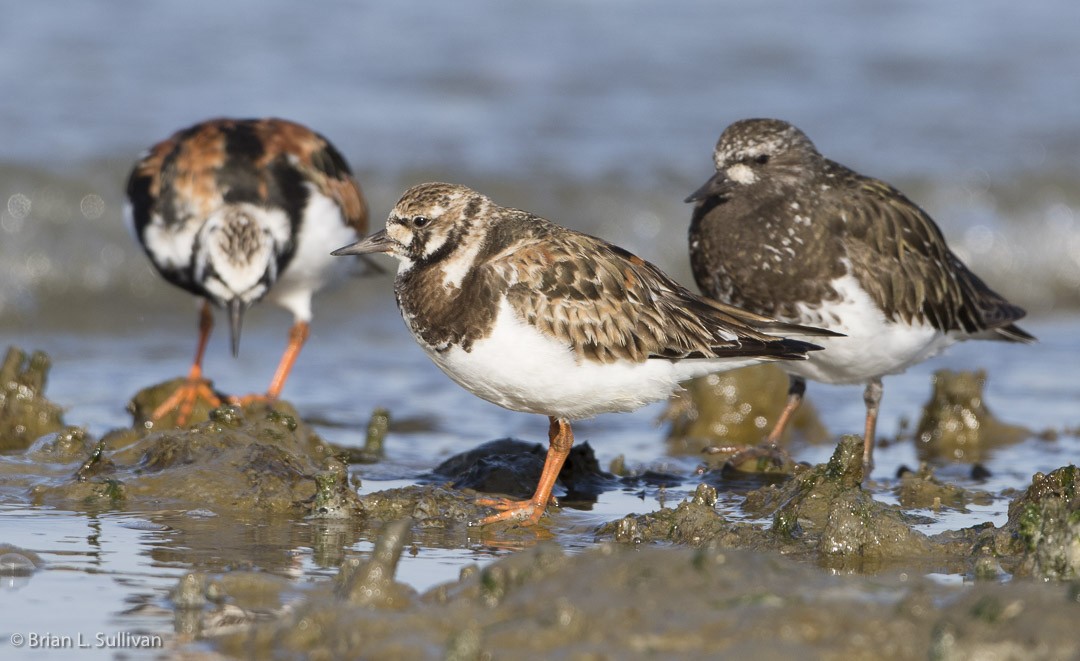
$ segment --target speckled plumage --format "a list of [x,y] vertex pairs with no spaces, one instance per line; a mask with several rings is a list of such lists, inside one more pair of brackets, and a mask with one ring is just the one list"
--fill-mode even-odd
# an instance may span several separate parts
[[[331,259],[325,246],[353,240],[367,231],[367,209],[365,199],[344,158],[326,138],[301,125],[281,119],[220,119],[208,120],[178,132],[150,148],[135,165],[128,179],[125,214],[129,227],[159,273],[171,283],[229,311],[234,354],[238,348],[241,321],[245,309],[262,300],[270,300],[294,313],[295,321],[289,347],[268,394],[276,396],[307,333],[313,293],[346,275],[347,264]],[[201,374],[198,364],[213,321],[208,308],[203,310],[199,350],[193,375]]]
[[[569,420],[607,412],[628,411],[665,397],[685,378],[769,360],[800,360],[818,346],[774,334],[817,336],[827,332],[781,322],[697,297],[645,261],[603,240],[575,232],[523,211],[499,206],[485,196],[463,186],[436,183],[417,186],[406,192],[391,213],[385,230],[335,254],[389,253],[401,261],[394,289],[405,322],[421,346],[451,378],[478,396],[510,409],[548,415],[552,421],[552,449],[569,433]],[[542,486],[527,517],[538,517],[547,501]]]
[[686,201],[695,203],[689,234],[691,263],[697,284],[707,296],[787,321],[837,330],[847,336],[822,340],[826,350],[812,355],[804,367],[787,366],[791,372],[831,383],[879,383],[882,375],[899,372],[962,339],[975,338],[1026,342],[1035,339],[1014,324],[1025,312],[993,291],[952,253],[931,217],[894,187],[823,157],[803,132],[786,122],[770,119],[749,119],[734,123],[723,132],[714,150],[715,175]]

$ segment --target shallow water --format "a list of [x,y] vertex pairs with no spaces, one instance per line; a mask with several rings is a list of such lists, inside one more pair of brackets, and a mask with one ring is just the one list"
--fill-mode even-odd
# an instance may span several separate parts
[[[391,3],[331,3],[314,8],[274,0],[145,7],[101,2],[57,9],[44,2],[9,6],[0,31],[0,126],[6,127],[0,155],[0,344],[47,351],[55,364],[46,394],[66,408],[65,419],[98,435],[129,422],[123,405],[139,388],[184,373],[194,348],[196,317],[192,299],[159,281],[119,220],[124,177],[137,152],[181,127],[212,115],[281,115],[310,124],[338,144],[366,187],[376,229],[404,187],[428,178],[467,182],[497,199],[619,242],[689,282],[684,237],[691,210],[680,201],[709,175],[712,144],[726,123],[745,116],[774,115],[800,124],[828,156],[898,184],[933,214],[957,251],[992,285],[1033,313],[1024,326],[1041,340],[1032,347],[970,342],[887,382],[878,433],[887,438],[915,425],[936,368],[988,370],[987,401],[999,418],[1040,431],[1080,428],[1080,342],[1080,187],[1080,86],[1065,84],[1080,66],[1080,4],[1059,0],[1028,7],[1009,2],[868,4],[857,0],[720,7],[712,2],[552,2],[537,6],[474,0],[416,10]],[[287,576],[301,587],[332,575],[343,554],[370,551],[373,533],[300,520],[207,520],[197,511],[88,512],[28,507],[24,482],[0,480],[0,541],[37,552],[48,566],[28,579],[0,582],[0,650],[11,633],[176,632],[168,592],[185,571],[252,568]],[[372,408],[386,406],[393,420],[384,463],[357,467],[364,493],[407,484],[453,453],[504,435],[541,441],[546,421],[501,410],[464,392],[439,372],[409,338],[392,304],[389,277],[357,280],[317,300],[312,336],[284,393],[328,441],[358,446]],[[659,404],[632,414],[603,416],[576,426],[578,440],[591,442],[603,467],[622,454],[629,465],[692,474],[698,457],[665,456]],[[221,328],[208,353],[206,371],[225,392],[264,391],[284,343],[289,320],[281,311],[257,308],[248,316],[239,359],[230,358]],[[420,590],[456,577],[462,566],[512,552],[521,540],[475,538],[463,529],[422,536],[400,564],[398,577]],[[1075,461],[1080,445],[1075,432],[1050,442],[1033,437],[991,453],[988,480],[975,482],[964,463],[939,468],[942,478],[995,493],[1025,486],[1033,474]],[[678,487],[606,491],[589,510],[563,508],[550,528],[559,543],[573,550],[591,547],[596,524],[681,501],[695,486],[693,479]],[[810,385],[809,394],[832,435],[861,430],[863,411],[860,389]],[[927,533],[1004,520],[1007,498],[963,512],[928,512]],[[875,495],[885,502],[897,467],[918,465],[910,439],[878,450]],[[832,452],[832,444],[793,447],[797,459],[818,464]],[[719,510],[739,519],[740,494],[720,493]],[[68,651],[37,649],[30,659],[68,658]],[[111,658],[118,650],[90,649],[79,658]]]

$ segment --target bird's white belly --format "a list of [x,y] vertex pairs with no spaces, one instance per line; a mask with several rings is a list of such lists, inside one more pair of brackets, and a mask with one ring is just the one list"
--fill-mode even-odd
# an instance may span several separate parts
[[790,372],[815,381],[836,384],[862,383],[872,378],[901,372],[914,365],[935,355],[961,338],[949,333],[944,333],[927,323],[910,324],[889,320],[851,275],[834,280],[833,285],[841,295],[840,301],[813,308],[801,306],[801,317],[790,321],[816,326],[843,333],[845,337],[816,337],[811,339],[825,350],[809,353],[809,360],[785,363],[784,367]]
[[358,237],[355,230],[344,222],[340,208],[334,201],[312,188],[308,203],[304,211],[302,224],[293,258],[268,293],[267,299],[292,312],[298,320],[308,321],[311,317],[311,300],[312,294],[328,285],[344,279],[349,270],[350,260],[331,256],[330,251],[335,247],[356,241]]
[[646,404],[665,399],[677,388],[680,381],[705,374],[763,362],[752,358],[671,361],[653,358],[640,363],[620,362],[603,364],[577,358],[567,345],[543,334],[519,318],[503,298],[491,335],[474,343],[468,353],[456,345],[441,353],[421,343],[434,362],[457,383],[481,398],[509,409],[570,419],[590,417],[599,413],[632,411]]

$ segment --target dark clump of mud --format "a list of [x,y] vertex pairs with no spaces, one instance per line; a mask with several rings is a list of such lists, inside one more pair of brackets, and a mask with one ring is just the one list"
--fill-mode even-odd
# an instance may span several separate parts
[[[433,469],[433,477],[450,481],[453,487],[459,489],[471,489],[487,493],[501,494],[520,499],[529,498],[534,492],[541,475],[547,450],[544,445],[507,438],[490,441],[446,460]],[[616,477],[602,470],[589,443],[585,442],[573,446],[560,472],[558,481],[563,493],[561,499],[566,502],[594,502],[599,494],[616,486]]]

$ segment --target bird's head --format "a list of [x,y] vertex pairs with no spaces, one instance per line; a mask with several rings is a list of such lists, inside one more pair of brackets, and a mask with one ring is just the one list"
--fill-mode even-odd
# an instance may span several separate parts
[[194,257],[194,280],[200,284],[206,295],[214,304],[229,311],[232,351],[237,355],[243,315],[247,308],[265,296],[278,277],[276,241],[271,231],[258,219],[268,211],[248,204],[233,204],[222,207],[209,216],[197,235]]
[[389,215],[385,228],[356,243],[334,251],[333,255],[360,255],[380,252],[389,254],[400,261],[399,275],[419,265],[426,265],[453,258],[458,252],[473,250],[479,245],[491,217],[487,212],[494,206],[489,198],[465,186],[441,183],[427,183],[414,186],[404,193]]
[[746,188],[758,186],[780,186],[796,184],[809,172],[814,160],[822,158],[814,145],[800,129],[784,121],[773,119],[748,119],[735,122],[726,128],[717,142],[714,152],[715,174],[701,187],[687,198],[685,202],[698,202],[713,196],[724,197]]

